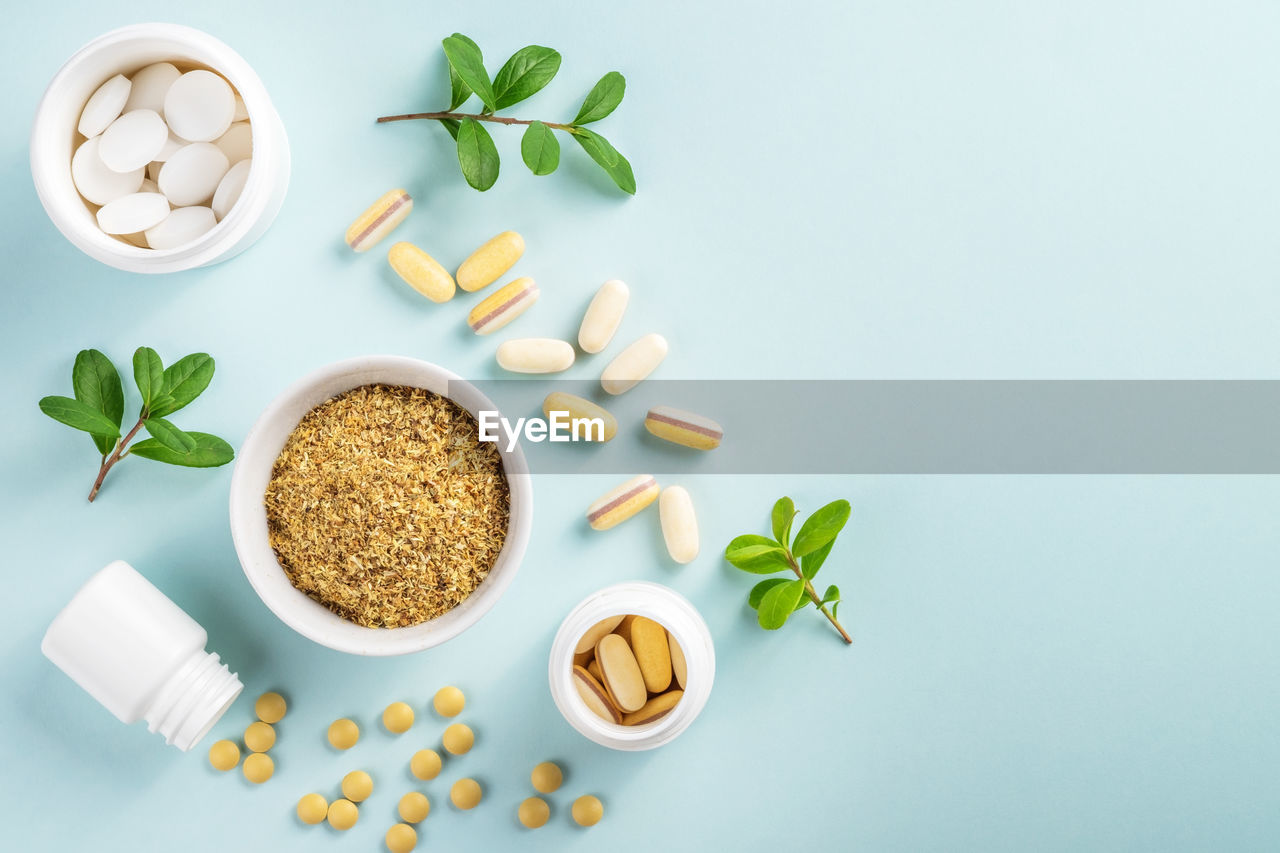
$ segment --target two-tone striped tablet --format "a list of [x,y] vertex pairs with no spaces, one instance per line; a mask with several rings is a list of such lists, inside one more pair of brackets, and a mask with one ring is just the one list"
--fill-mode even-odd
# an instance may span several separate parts
[[656,437],[691,448],[701,450],[710,450],[719,446],[723,438],[723,428],[712,419],[697,414],[664,406],[658,406],[649,410],[644,421],[645,428]]
[[523,313],[537,301],[540,292],[534,279],[527,277],[521,277],[512,281],[477,304],[468,314],[468,324],[477,335],[486,335],[504,327]]
[[591,528],[598,530],[607,530],[632,517],[655,501],[660,491],[656,479],[651,475],[645,474],[632,478],[599,498],[588,507],[587,518]]
[[380,241],[399,225],[409,214],[413,206],[413,200],[404,189],[395,189],[385,194],[358,217],[347,230],[345,238],[348,245],[356,252],[364,252]]

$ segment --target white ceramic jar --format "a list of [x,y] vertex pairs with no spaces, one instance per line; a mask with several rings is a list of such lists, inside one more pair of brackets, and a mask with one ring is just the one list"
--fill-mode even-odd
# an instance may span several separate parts
[[[597,744],[623,751],[637,751],[655,748],[671,741],[689,727],[706,705],[714,681],[715,658],[713,641],[704,620],[688,600],[668,587],[648,582],[632,581],[611,586],[590,595],[575,607],[562,623],[553,641],[549,661],[549,679],[552,698],[561,714],[576,730]],[[683,697],[673,710],[654,722],[636,726],[624,726],[605,721],[589,710],[578,694],[572,682],[573,652],[579,638],[592,626],[608,617],[632,614],[647,617],[663,625],[680,646],[686,660],[687,674]]]
[[[30,141],[31,171],[38,196],[55,226],[78,248],[106,265],[131,272],[156,273],[180,271],[223,261],[246,249],[266,231],[282,205],[290,176],[290,153],[285,129],[260,79],[246,61],[224,43],[201,31],[174,24],[148,22],[111,31],[86,44],[65,63],[50,83],[37,110]],[[75,127],[87,99],[102,83],[117,73],[127,75],[158,61],[170,61],[184,71],[199,67],[213,70],[227,79],[243,99],[252,129],[253,157],[245,188],[231,211],[209,232],[183,246],[161,250],[136,247],[104,233],[71,179],[71,158],[80,138]]]

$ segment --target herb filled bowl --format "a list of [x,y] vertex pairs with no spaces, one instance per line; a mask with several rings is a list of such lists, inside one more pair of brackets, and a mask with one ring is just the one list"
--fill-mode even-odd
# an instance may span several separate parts
[[531,526],[532,496],[526,461],[521,448],[479,443],[474,418],[495,406],[471,384],[428,362],[396,356],[368,356],[330,364],[299,380],[273,401],[250,430],[239,453],[231,485],[230,514],[233,540],[245,574],[264,603],[285,623],[308,638],[333,649],[361,655],[397,655],[423,650],[455,637],[486,614],[511,581],[526,549]]

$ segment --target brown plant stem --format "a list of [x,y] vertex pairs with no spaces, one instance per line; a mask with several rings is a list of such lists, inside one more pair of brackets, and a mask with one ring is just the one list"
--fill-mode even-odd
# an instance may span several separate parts
[[144,426],[144,418],[140,418],[134,426],[118,443],[112,453],[103,459],[101,466],[88,497],[88,502],[93,502],[98,493],[109,470],[125,456],[125,448]]
[[[445,111],[440,112],[428,112],[383,116],[376,119],[376,123],[382,123],[411,120],[456,120],[471,119],[475,121],[497,123],[507,125],[531,125],[536,120],[525,120],[487,114],[467,114]],[[542,122],[546,127],[565,131],[572,132],[574,127],[570,124],[547,122]]]
[[790,567],[800,580],[804,581],[805,592],[811,599],[820,611],[839,632],[846,644],[852,644],[852,638],[835,617],[821,602],[821,598],[817,593],[810,580],[804,576],[801,568],[788,548],[785,553]]

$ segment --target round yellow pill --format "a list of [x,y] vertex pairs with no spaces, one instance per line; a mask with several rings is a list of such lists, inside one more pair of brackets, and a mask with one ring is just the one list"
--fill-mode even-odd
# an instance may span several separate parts
[[388,849],[392,853],[408,853],[416,846],[417,838],[416,831],[409,825],[402,823],[391,826],[385,836],[385,842]]
[[391,733],[400,734],[407,732],[414,722],[414,713],[411,707],[405,702],[392,702],[384,711],[382,717],[383,724]]
[[462,778],[455,782],[451,789],[450,796],[451,800],[456,807],[463,810],[469,810],[478,805],[482,797],[482,789],[476,780],[469,778]]
[[276,738],[275,732],[272,726],[264,722],[259,721],[249,724],[244,733],[244,741],[246,746],[251,752],[258,753],[266,752],[274,745]]
[[359,803],[368,798],[373,791],[373,780],[367,772],[358,770],[350,772],[343,777],[341,788],[344,797],[355,803]]
[[410,765],[411,771],[416,778],[423,780],[432,780],[440,773],[442,762],[440,755],[432,749],[424,749],[417,752],[412,756]]
[[261,695],[255,702],[255,713],[261,721],[270,724],[278,723],[285,715],[287,710],[287,704],[285,700],[278,692],[268,692]]
[[597,797],[590,795],[584,795],[575,800],[572,807],[572,816],[575,822],[584,827],[594,826],[603,817],[603,804]]
[[549,794],[558,790],[562,783],[563,775],[560,766],[550,761],[538,764],[531,773],[531,783],[537,792]]
[[345,799],[337,799],[329,805],[327,816],[329,824],[334,828],[340,830],[347,830],[354,826],[358,819],[359,813],[358,807],[350,801]]
[[331,745],[340,750],[345,750],[354,746],[359,738],[359,728],[355,722],[347,718],[342,718],[333,722],[328,728],[328,739]]
[[437,691],[433,699],[433,705],[436,712],[445,717],[453,717],[460,713],[465,707],[465,697],[462,691],[454,686],[446,686]]
[[401,797],[398,806],[398,813],[402,820],[409,823],[417,823],[425,819],[430,811],[430,803],[427,797],[420,792],[412,791]]
[[539,797],[531,797],[524,800],[518,808],[518,818],[521,824],[528,828],[538,828],[546,824],[550,815],[550,808],[546,801]]
[[210,747],[208,755],[210,764],[219,771],[229,771],[238,765],[240,757],[240,750],[236,743],[229,740],[219,740]]
[[328,809],[328,804],[324,797],[317,793],[309,793],[300,798],[296,809],[299,819],[304,823],[311,825],[318,824],[325,820]]
[[260,784],[270,779],[274,772],[274,761],[264,753],[252,753],[245,759],[242,770],[246,779],[255,784]]
[[442,738],[444,748],[453,755],[462,755],[469,751],[474,743],[474,733],[466,724],[456,723],[446,728]]

